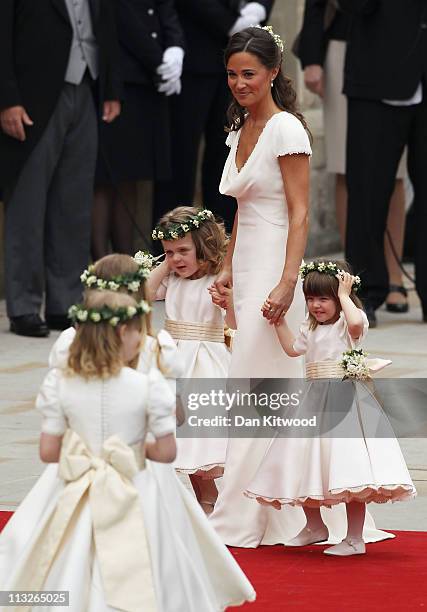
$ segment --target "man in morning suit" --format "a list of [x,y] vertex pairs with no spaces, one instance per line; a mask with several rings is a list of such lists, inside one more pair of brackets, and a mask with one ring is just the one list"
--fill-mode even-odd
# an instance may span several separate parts
[[[99,103],[104,121],[111,122],[120,112],[118,76],[115,69],[117,50],[112,0],[1,0],[0,8],[0,182],[5,202],[5,260],[7,313],[13,333],[30,336],[47,336],[50,328],[61,329],[67,325],[66,314],[69,306],[81,297],[79,276],[89,260],[90,217],[93,194],[93,181],[97,149],[97,113],[94,95]],[[39,317],[44,295],[46,323]]]

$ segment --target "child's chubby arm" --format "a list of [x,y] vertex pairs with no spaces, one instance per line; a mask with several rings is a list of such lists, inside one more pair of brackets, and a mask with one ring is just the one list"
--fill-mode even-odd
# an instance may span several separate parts
[[237,325],[235,315],[233,297],[233,291],[231,287],[223,287],[221,294],[215,285],[211,285],[208,289],[214,304],[226,310],[225,322],[227,326],[233,329],[237,329]]
[[40,438],[39,450],[40,458],[43,462],[48,463],[57,463],[59,460],[62,444],[63,435],[58,436],[42,432]]
[[165,259],[164,261],[152,270],[148,278],[145,283],[146,294],[148,299],[152,301],[164,299],[164,296],[161,291],[161,284],[164,279],[169,275],[170,271],[169,265]]
[[302,353],[295,351],[293,347],[296,339],[293,334],[289,328],[285,318],[283,318],[283,321],[279,324],[275,326],[278,337],[281,345],[283,349],[289,357],[299,357]]
[[362,335],[364,327],[362,314],[360,309],[353,302],[350,297],[351,292],[355,279],[355,277],[346,272],[344,272],[337,275],[339,283],[338,292],[338,296],[347,324],[349,333],[352,339],[357,340]]
[[175,435],[170,433],[158,438],[153,442],[146,442],[145,449],[146,456],[148,459],[162,463],[171,463],[175,460],[177,451]]

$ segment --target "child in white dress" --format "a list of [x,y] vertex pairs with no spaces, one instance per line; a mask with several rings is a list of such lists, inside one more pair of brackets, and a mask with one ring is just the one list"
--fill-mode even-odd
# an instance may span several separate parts
[[[227,379],[231,356],[224,339],[224,323],[233,328],[235,324],[232,303],[229,299],[226,311],[211,302],[209,290],[221,268],[226,248],[226,235],[223,225],[215,220],[212,212],[192,207],[178,207],[162,217],[153,233],[153,238],[161,240],[166,256],[165,261],[152,271],[147,282],[147,295],[152,299],[165,300],[166,320],[165,326],[177,343],[178,352],[184,363],[184,378],[210,378]],[[178,471],[189,475],[197,498],[207,514],[211,512],[217,496],[217,491],[214,479],[222,476],[227,444],[226,438],[212,437],[208,438],[178,438],[178,453],[175,466]]]
[[[57,610],[80,612],[181,612],[218,611],[254,598],[254,591],[234,560],[219,540],[197,504],[176,478],[174,488],[166,491],[159,488],[149,466],[156,462],[172,462],[176,454],[174,405],[175,399],[163,377],[153,368],[148,376],[126,366],[138,354],[147,304],[120,293],[91,291],[83,306],[73,307],[72,313],[79,326],[69,352],[68,371],[53,369],[46,376],[37,399],[37,407],[43,415],[40,453],[42,460],[54,464],[47,468],[0,535],[0,590],[69,591],[69,607],[40,606],[41,612]],[[187,522],[184,533],[176,529],[177,514],[180,523]],[[145,441],[148,430],[154,435],[154,442]]]
[[[285,504],[303,506],[307,521],[306,527],[288,544],[296,546],[325,541],[328,537],[328,530],[321,517],[320,507],[346,503],[348,529],[346,538],[340,543],[325,550],[326,554],[344,556],[365,553],[365,548],[362,533],[367,503],[408,500],[415,495],[415,490],[398,443],[384,414],[369,386],[360,380],[348,381],[339,384],[352,386],[340,390],[339,401],[343,402],[350,397],[344,419],[336,425],[332,437],[316,436],[309,438],[275,438],[245,494],[261,503],[280,509]],[[361,280],[350,275],[348,266],[343,262],[326,262],[318,261],[302,266],[303,286],[308,312],[308,316],[295,340],[285,320],[276,328],[282,347],[290,358],[305,355],[307,379],[324,379],[309,384],[296,416],[302,415],[304,408],[316,415],[319,423],[323,423],[337,410],[335,394],[335,404],[331,379],[342,379],[346,372],[341,364],[344,352],[357,348],[366,334],[369,322],[353,289]],[[379,430],[379,425],[386,426],[381,436],[374,436]],[[268,310],[268,302],[262,307]]]

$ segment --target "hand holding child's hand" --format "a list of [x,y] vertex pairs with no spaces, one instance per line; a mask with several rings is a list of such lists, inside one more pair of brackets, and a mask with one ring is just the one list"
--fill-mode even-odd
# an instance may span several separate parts
[[216,305],[224,309],[227,309],[229,300],[231,296],[232,292],[231,288],[227,287],[223,287],[222,292],[219,292],[215,285],[211,285],[208,289],[211,296],[212,302]]
[[351,293],[353,285],[355,281],[355,277],[347,272],[341,271],[336,276],[339,282],[338,293],[338,297],[340,300],[344,297],[349,297]]

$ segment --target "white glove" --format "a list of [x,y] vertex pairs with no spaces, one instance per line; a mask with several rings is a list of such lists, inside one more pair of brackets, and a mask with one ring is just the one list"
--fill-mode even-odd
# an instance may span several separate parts
[[244,16],[242,14],[236,21],[227,34],[231,37],[236,33],[246,28],[258,24],[253,14]]
[[267,12],[264,6],[257,2],[248,2],[240,11],[241,16],[248,16],[252,17],[254,25],[257,25],[266,20],[267,16]]
[[178,79],[171,79],[167,81],[162,81],[156,90],[160,93],[164,93],[167,97],[175,94],[178,95],[181,93],[182,86],[181,85],[181,81],[178,77]]
[[164,52],[161,65],[157,69],[157,73],[161,76],[163,81],[175,80],[180,79],[182,72],[184,53],[183,49],[175,46],[167,48]]

